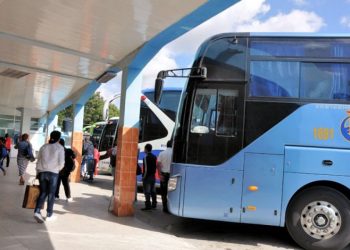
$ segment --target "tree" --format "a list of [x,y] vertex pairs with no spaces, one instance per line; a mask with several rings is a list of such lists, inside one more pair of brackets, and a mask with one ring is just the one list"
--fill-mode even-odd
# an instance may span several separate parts
[[84,112],[84,126],[92,125],[96,122],[104,120],[103,119],[103,110],[104,102],[105,102],[103,98],[100,94],[100,92],[95,92],[92,97],[86,102]]
[[109,105],[109,117],[119,117],[120,112],[116,105],[114,105],[113,103]]
[[[100,95],[100,92],[95,92],[86,103],[85,105],[84,112],[84,117],[83,126],[88,126],[100,121],[103,121],[103,107],[105,102],[104,98]],[[73,119],[73,108],[74,107],[70,106],[63,110],[58,113],[58,124],[61,128],[62,126],[63,121],[65,118],[69,118]],[[119,116],[119,110],[114,104],[110,104],[109,107],[109,116],[111,117],[115,116]]]

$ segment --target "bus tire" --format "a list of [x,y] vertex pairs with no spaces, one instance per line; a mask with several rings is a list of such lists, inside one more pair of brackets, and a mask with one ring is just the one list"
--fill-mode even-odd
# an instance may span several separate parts
[[344,194],[332,188],[319,186],[307,189],[301,192],[294,197],[287,207],[286,220],[286,225],[289,233],[296,243],[305,249],[310,250],[333,250],[345,248],[350,242],[350,201]]

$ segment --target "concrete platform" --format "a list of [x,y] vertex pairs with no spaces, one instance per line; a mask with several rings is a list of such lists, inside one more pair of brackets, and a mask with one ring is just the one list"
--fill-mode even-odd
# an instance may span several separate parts
[[[195,246],[170,234],[162,232],[162,227],[158,225],[152,225],[153,218],[158,217],[163,223],[173,216],[162,213],[159,207],[157,211],[143,212],[139,210],[143,205],[142,201],[136,203],[135,217],[119,218],[110,213],[108,209],[110,202],[112,182],[112,176],[97,176],[92,184],[84,182],[78,183],[71,183],[73,202],[67,202],[63,199],[55,202],[54,211],[58,218],[56,221],[39,224],[33,219],[33,210],[21,208],[25,187],[18,185],[18,172],[15,158],[12,158],[6,176],[0,176],[0,249],[38,249],[42,250],[59,249],[148,249],[196,249]],[[26,181],[34,179],[35,169],[35,164],[31,163],[28,167]],[[62,186],[60,196],[65,198]],[[46,212],[44,208],[41,213],[45,216]],[[139,198],[143,198],[143,194],[138,194]]]
[[[56,221],[39,224],[33,219],[33,210],[21,208],[25,187],[18,185],[18,172],[15,158],[12,158],[7,176],[0,176],[0,250],[20,250],[24,249],[37,250],[49,250],[53,249],[64,250],[90,250],[106,250],[110,249],[123,250],[188,250],[192,249],[201,250],[251,250],[260,249],[265,250],[300,249],[291,239],[285,229],[276,227],[249,225],[182,218],[163,213],[161,209],[160,195],[158,197],[159,207],[155,210],[145,212],[140,210],[144,205],[144,194],[138,193],[138,200],[135,204],[135,217],[118,218],[109,212],[110,198],[112,194],[112,176],[98,175],[93,183],[82,182],[78,183],[71,183],[73,202],[67,202],[63,199],[55,202],[54,211],[58,218]],[[31,163],[28,168],[27,182],[33,180],[35,173],[35,164]],[[65,198],[62,185],[61,187],[60,198]],[[46,212],[44,208],[41,213],[45,216]]]

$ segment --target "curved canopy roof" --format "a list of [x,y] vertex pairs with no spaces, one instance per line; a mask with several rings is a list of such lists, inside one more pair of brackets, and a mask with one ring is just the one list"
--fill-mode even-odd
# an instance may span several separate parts
[[[236,2],[232,0],[209,1],[205,0],[191,0],[187,1],[169,0],[165,1],[157,0],[76,0],[72,1],[64,0],[37,0],[33,1],[13,0],[0,0],[0,114],[14,114],[15,108],[24,107],[32,110],[32,117],[39,117],[82,92],[90,83],[108,69],[123,61],[126,57],[165,30],[173,25],[175,35],[173,39],[197,25]],[[178,22],[190,14],[194,14],[186,22]]]

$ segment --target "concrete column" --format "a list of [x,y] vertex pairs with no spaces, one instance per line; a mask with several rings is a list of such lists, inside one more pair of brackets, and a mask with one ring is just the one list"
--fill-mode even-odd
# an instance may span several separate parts
[[31,114],[30,109],[28,109],[21,107],[22,108],[17,108],[21,113],[20,133],[22,134],[27,133],[29,136],[30,130],[31,118]]
[[73,125],[72,140],[71,138],[72,143],[71,147],[74,152],[75,152],[77,157],[75,162],[76,166],[74,171],[71,174],[71,178],[70,178],[72,182],[79,182],[80,180],[80,173],[82,158],[83,135],[83,127],[84,109],[84,105],[78,104],[74,104],[73,106],[74,114],[73,121]]
[[46,136],[46,140],[44,141],[48,142],[50,133],[55,130],[56,130],[58,122],[58,117],[57,115],[53,115],[49,113],[47,116],[47,123]]
[[135,195],[136,171],[139,130],[138,128],[139,124],[140,104],[141,83],[140,68],[133,68],[129,66],[129,67],[123,70],[122,85],[122,93],[126,94],[121,96],[120,111],[120,116],[118,132],[117,161],[115,177],[115,181],[113,203],[113,212],[118,216],[130,216],[134,214],[133,203]]

